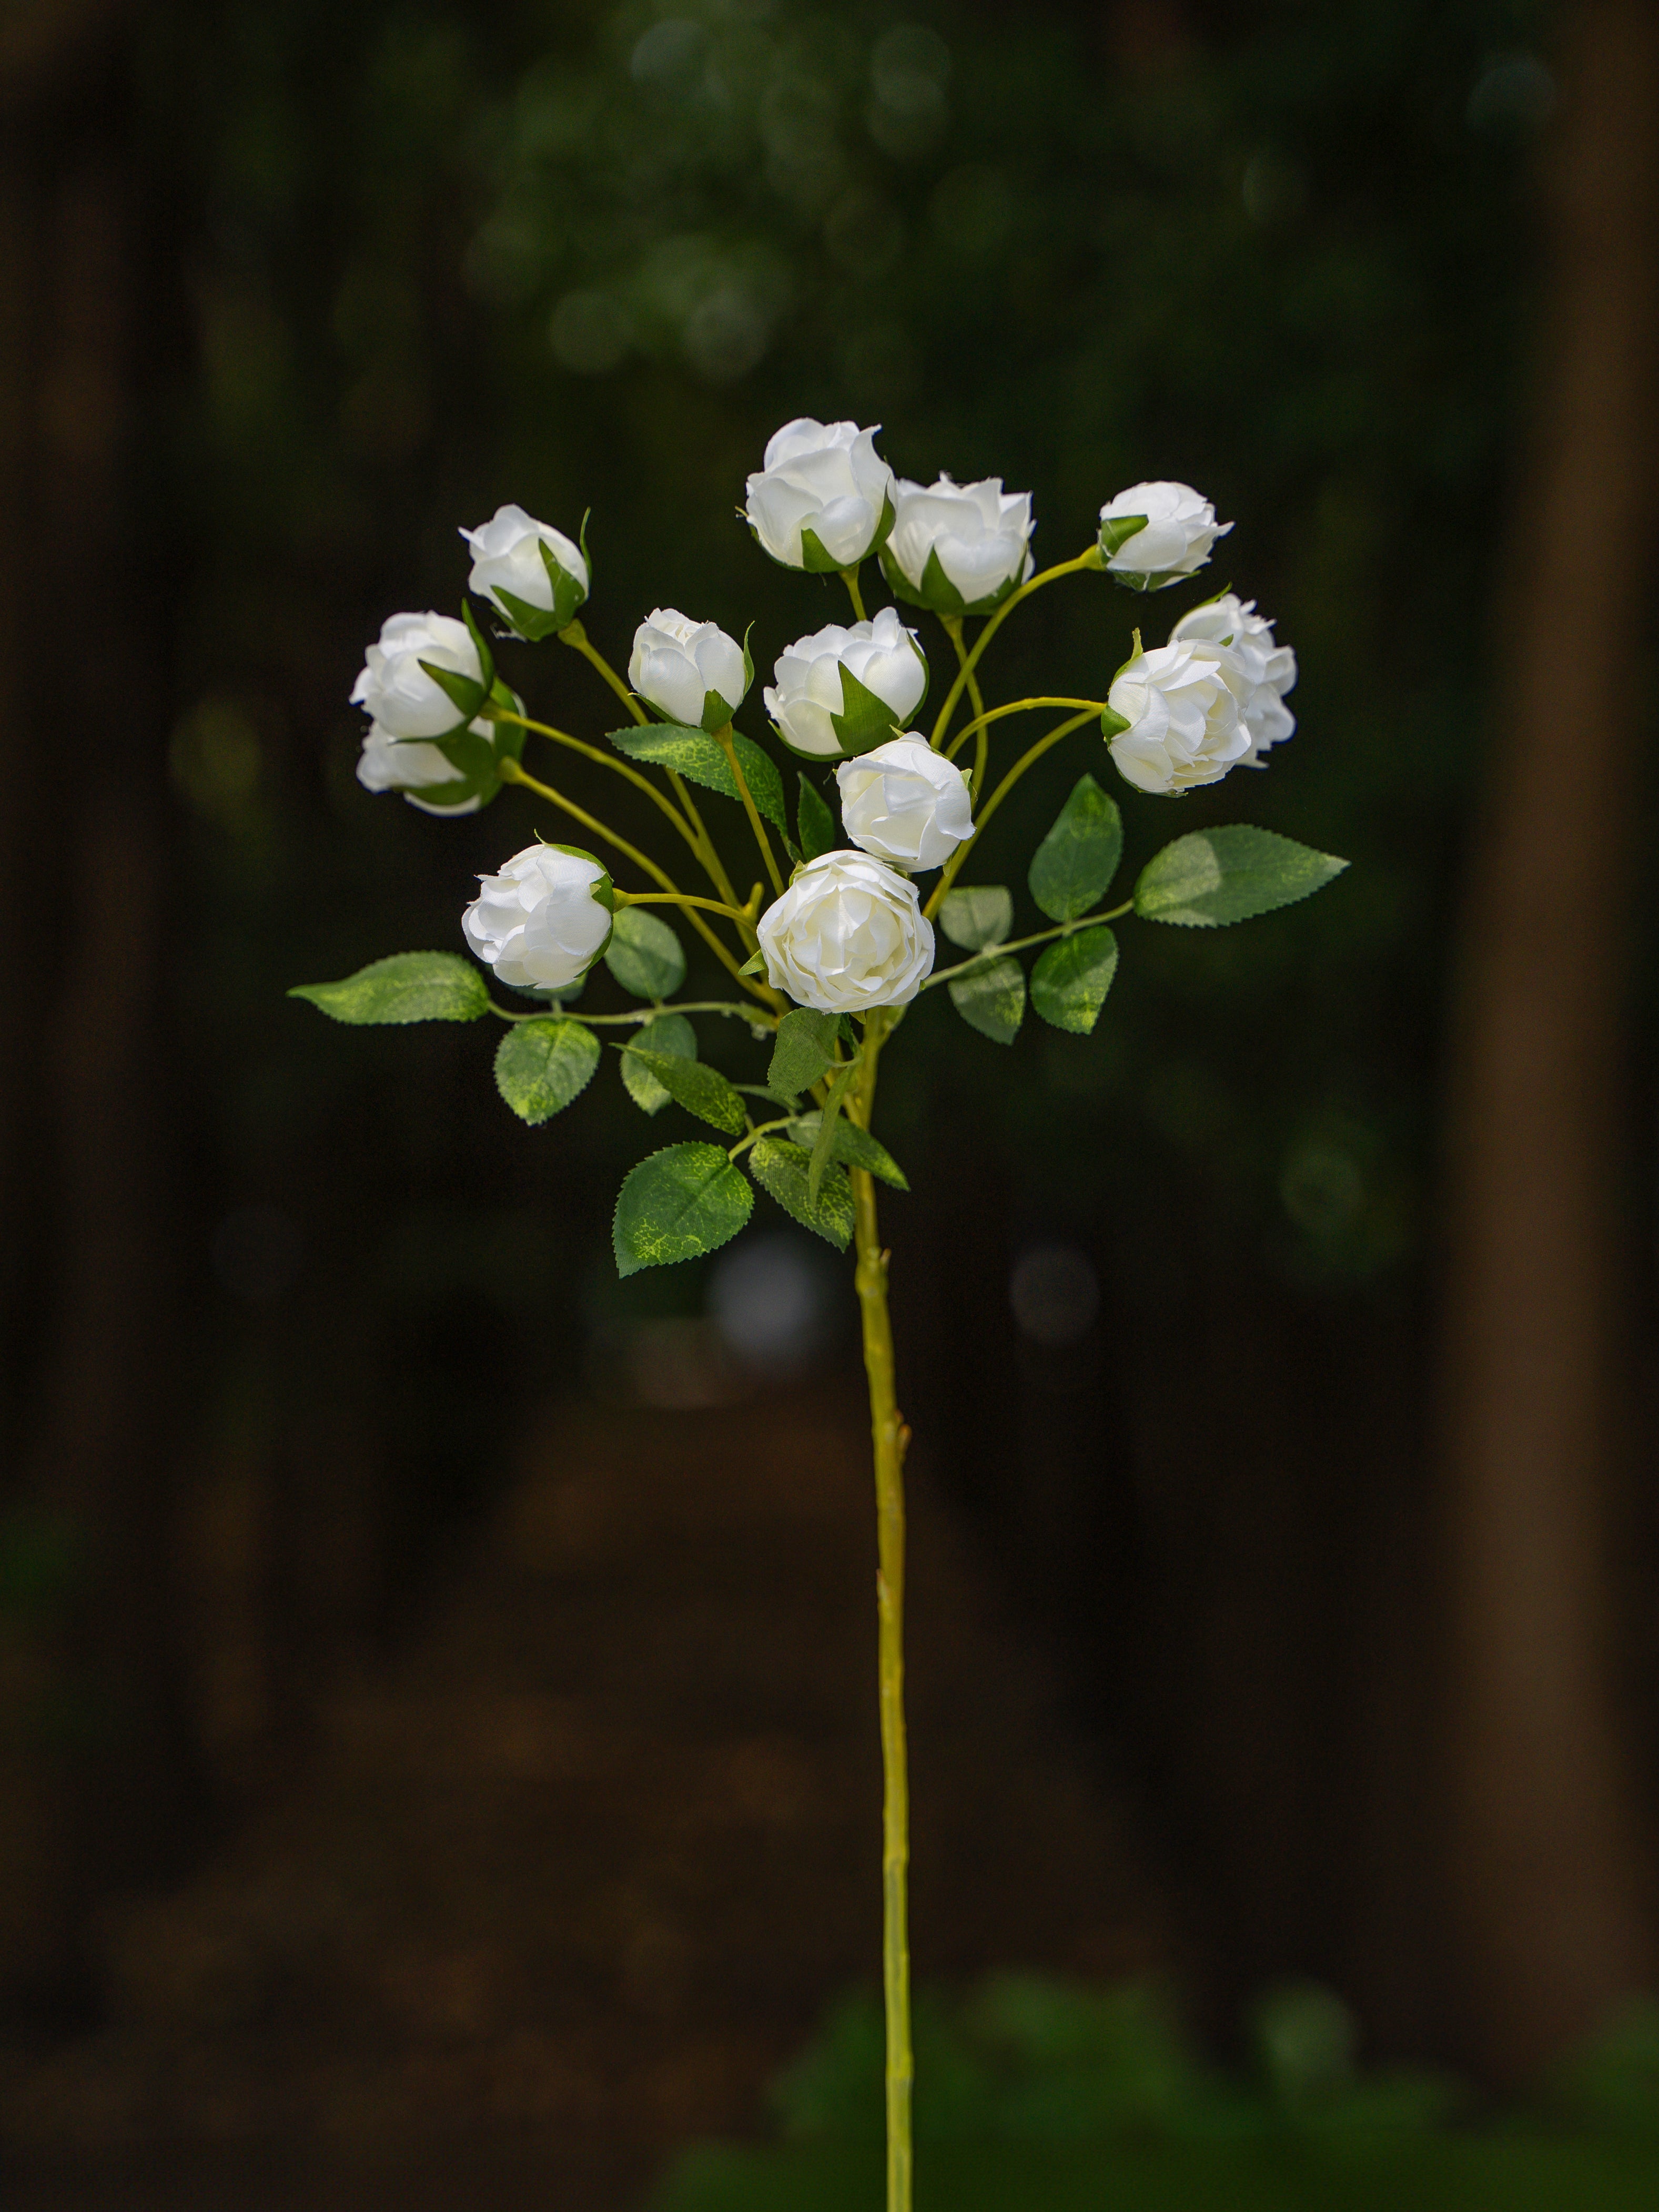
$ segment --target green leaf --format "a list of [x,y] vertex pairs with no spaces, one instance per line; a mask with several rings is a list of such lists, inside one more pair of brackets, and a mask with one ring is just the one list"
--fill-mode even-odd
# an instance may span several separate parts
[[1070,921],[1085,914],[1104,893],[1116,872],[1122,849],[1121,818],[1116,804],[1089,774],[1082,775],[1031,861],[1028,881],[1033,900],[1051,920]]
[[810,860],[836,847],[836,823],[830,808],[803,770],[799,777],[799,791],[797,812],[799,847],[805,860]]
[[741,1096],[724,1076],[702,1062],[684,1058],[671,1051],[658,1051],[638,1042],[626,1048],[626,1054],[640,1068],[654,1078],[676,1102],[700,1118],[733,1136],[741,1134],[749,1124]]
[[[629,758],[672,769],[689,781],[742,803],[734,775],[721,747],[712,736],[689,726],[668,723],[640,725],[609,733],[609,741]],[[752,740],[734,732],[733,747],[757,811],[785,836],[788,830],[781,775],[775,762]]]
[[477,1019],[489,1010],[487,987],[477,969],[461,957],[447,951],[397,954],[374,962],[348,978],[334,982],[291,988],[286,995],[307,1000],[335,1020],[350,1024],[405,1024],[431,1020],[459,1022]]
[[647,1050],[692,1060],[696,1057],[696,1037],[691,1023],[683,1015],[660,1014],[642,1028],[635,1042],[623,1050],[621,1061],[622,1079],[631,1098],[647,1115],[654,1115],[670,1102],[671,1095],[639,1059],[636,1046],[643,1042]]
[[1024,1017],[1026,993],[1024,975],[1018,960],[1006,956],[980,964],[968,973],[950,981],[947,987],[951,1001],[969,1024],[998,1042],[1012,1043]]
[[678,936],[666,923],[641,906],[623,905],[617,912],[612,936],[604,955],[605,963],[623,989],[640,998],[655,1000],[669,997],[683,982],[686,970],[685,957]]
[[823,1172],[815,1200],[810,1193],[810,1164],[807,1152],[789,1139],[769,1136],[760,1139],[751,1150],[750,1164],[756,1179],[795,1219],[833,1244],[838,1251],[846,1249],[855,1228],[855,1205],[846,1172],[833,1164]]
[[648,1157],[629,1174],[619,1194],[613,1225],[613,1246],[619,1275],[625,1278],[647,1267],[669,1264],[701,1255],[723,1246],[745,1225],[753,1207],[753,1188],[722,1148],[700,1141],[675,1145]]
[[1006,887],[977,885],[955,888],[947,894],[938,910],[940,927],[951,942],[973,951],[1006,939],[1012,927],[1013,907],[1012,895]]
[[767,1078],[768,1088],[781,1098],[792,1098],[808,1090],[835,1063],[838,1022],[835,1016],[807,1009],[796,1009],[785,1015],[779,1024]]
[[[830,1150],[832,1158],[848,1165],[860,1166],[898,1190],[908,1191],[908,1182],[886,1150],[875,1137],[847,1120],[843,1114],[835,1120]],[[788,1124],[793,1135],[810,1151],[815,1146],[821,1128],[822,1115],[816,1110],[796,1118]]]
[[1103,926],[1084,930],[1049,945],[1036,963],[1030,979],[1031,1006],[1041,1017],[1055,1027],[1085,1036],[1092,1030],[1116,972],[1119,953],[1113,931]]
[[495,1055],[495,1073],[500,1094],[514,1112],[532,1126],[541,1123],[567,1107],[588,1084],[599,1063],[600,1048],[594,1034],[576,1019],[556,1016],[516,1023],[503,1038]]
[[1134,911],[1142,917],[1181,926],[1208,927],[1234,923],[1298,901],[1324,886],[1346,869],[1349,863],[1271,832],[1245,825],[1232,825],[1186,835],[1157,853],[1142,872],[1134,890]]

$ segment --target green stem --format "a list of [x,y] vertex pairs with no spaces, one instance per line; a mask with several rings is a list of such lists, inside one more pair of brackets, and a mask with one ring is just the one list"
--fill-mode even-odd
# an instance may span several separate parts
[[688,821],[647,779],[625,762],[558,728],[506,710],[495,708],[489,719],[519,726],[540,735],[600,764],[642,791],[666,817],[699,859],[702,857]]
[[935,723],[931,741],[935,750],[940,749],[952,714],[970,674],[1003,622],[1028,598],[1053,581],[1070,574],[1100,568],[1104,565],[1097,543],[1073,559],[1037,574],[1018,589],[989,616],[945,700]]
[[857,621],[862,622],[867,619],[860,586],[858,566],[854,566],[839,571],[849,593]]
[[732,726],[729,722],[714,734],[726,756],[775,893],[781,896],[784,885],[769,841],[736,752]]
[[580,620],[573,620],[558,635],[562,642],[581,653],[617,695],[636,724],[644,724],[647,717],[629,689],[605,658],[592,646]]
[[[979,708],[974,719],[961,727],[945,750],[945,757],[954,759],[970,735],[978,731],[982,737],[991,724],[1012,714],[1047,708],[1062,708],[1089,710],[1098,714],[1108,702],[1063,696],[1039,696],[1010,702],[988,711]],[[977,696],[977,685],[970,680],[970,696]]]
[[[849,1169],[855,1202],[856,1271],[872,1425],[878,1516],[878,1698],[884,1784],[883,1958],[886,2045],[886,2212],[910,2212],[912,2173],[911,2105],[914,2063],[911,2043],[908,1921],[908,1804],[902,1650],[905,1548],[903,1462],[909,1434],[896,1407],[892,1337],[888,1301],[888,1255],[880,1247],[874,1182],[866,1170]],[[885,1029],[878,1012],[866,1023],[862,1071],[850,1107],[857,1126],[868,1128],[874,1098],[878,1059]]]
[[[634,1024],[648,1024],[662,1015],[700,1013],[737,1017],[750,1024],[776,1028],[779,1017],[755,1006],[742,1002],[669,1002],[623,1012],[595,1015],[583,1011],[571,1016],[586,1026]],[[537,1008],[521,1012],[505,1008],[491,1001],[490,1011],[508,1022],[544,1018],[547,1009]],[[556,1002],[558,1011],[566,1011],[561,1002]]]
[[753,913],[733,904],[672,890],[644,894],[632,893],[617,890],[613,895],[620,904],[674,903],[688,908],[698,908],[719,914],[739,925],[749,938],[757,941]]
[[922,911],[926,918],[932,919],[992,816],[1017,781],[1048,750],[1080,726],[1094,719],[1098,710],[1091,704],[1088,712],[1072,717],[1040,739],[1011,767],[983,807],[979,811],[973,836],[956,848],[943,869],[939,881]]
[[998,957],[1121,918],[1134,908],[1133,898],[1113,908],[1079,917],[1016,940],[986,945],[969,959],[944,970],[934,970],[920,987],[921,991],[988,963]]

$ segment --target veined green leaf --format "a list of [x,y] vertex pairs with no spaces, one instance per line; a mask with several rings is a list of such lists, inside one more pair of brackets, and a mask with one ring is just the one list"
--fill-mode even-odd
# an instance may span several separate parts
[[[687,780],[741,803],[736,779],[722,749],[714,737],[691,726],[650,722],[609,733],[609,741],[629,758],[673,769]],[[752,739],[733,732],[733,748],[758,812],[785,835],[788,832],[781,775],[775,763]]]
[[648,1157],[630,1172],[621,1188],[613,1224],[613,1244],[619,1275],[624,1278],[646,1267],[678,1262],[720,1248],[744,1227],[753,1208],[753,1187],[721,1147],[694,1141],[673,1146]]
[[1014,908],[1011,892],[1003,886],[975,885],[954,887],[941,902],[939,911],[939,926],[948,939],[965,950],[975,951],[1005,940],[1012,932]]
[[625,1052],[644,1073],[651,1074],[678,1103],[716,1127],[734,1136],[743,1133],[749,1122],[741,1096],[724,1076],[703,1063],[635,1042]]
[[1060,1029],[1083,1035],[1091,1032],[1115,974],[1120,953],[1111,929],[1097,925],[1048,945],[1036,964],[1030,981],[1032,1007],[1042,1018]]
[[[908,1181],[886,1149],[873,1135],[848,1121],[844,1114],[836,1117],[830,1146],[831,1158],[847,1165],[860,1166],[898,1190],[908,1191]],[[822,1125],[822,1114],[815,1110],[795,1118],[788,1126],[792,1135],[810,1152],[816,1146]]]
[[457,1022],[476,1020],[489,1010],[488,989],[477,969],[460,956],[447,952],[414,952],[394,955],[374,962],[341,981],[291,988],[287,995],[308,1001],[335,1020],[350,1024],[398,1024],[432,1020]]
[[1026,994],[1025,978],[1018,959],[1006,956],[986,962],[947,984],[950,998],[965,1021],[996,1042],[1012,1043],[1023,1021]]
[[599,1063],[600,1048],[593,1033],[576,1019],[556,1016],[517,1023],[507,1031],[496,1052],[495,1072],[498,1088],[505,1102],[526,1122],[538,1125],[563,1109],[585,1089]]
[[786,1014],[779,1023],[767,1079],[768,1088],[781,1099],[797,1097],[821,1078],[835,1062],[838,1024],[835,1016],[800,1007]]
[[671,1095],[639,1059],[636,1046],[642,1043],[651,1052],[665,1053],[692,1061],[696,1058],[696,1040],[692,1024],[684,1016],[667,1012],[658,1016],[642,1029],[621,1056],[622,1079],[632,1100],[647,1114],[654,1115],[670,1102]]
[[841,1250],[845,1250],[855,1229],[855,1206],[850,1185],[843,1169],[833,1164],[824,1169],[815,1199],[810,1190],[810,1157],[800,1146],[786,1139],[770,1136],[760,1138],[751,1150],[751,1166],[757,1181],[796,1219]]
[[1182,926],[1207,927],[1234,923],[1296,902],[1322,888],[1346,869],[1349,863],[1273,833],[1246,825],[1231,825],[1188,835],[1166,846],[1145,866],[1134,889],[1134,909],[1142,917]]
[[641,906],[623,905],[617,910],[613,933],[604,954],[605,963],[620,985],[635,996],[648,1000],[664,1000],[679,988],[687,970],[684,953],[677,934],[665,921]]
[[1028,885],[1037,905],[1054,921],[1069,921],[1084,915],[1102,897],[1115,873],[1121,854],[1123,830],[1117,804],[1087,773],[1081,777],[1031,861]]

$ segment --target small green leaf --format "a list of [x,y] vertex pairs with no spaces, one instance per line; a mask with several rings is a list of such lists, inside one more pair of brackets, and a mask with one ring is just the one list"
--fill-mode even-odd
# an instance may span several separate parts
[[495,1072],[500,1094],[514,1112],[532,1126],[541,1123],[567,1107],[587,1085],[599,1064],[600,1045],[592,1032],[574,1018],[551,1017],[516,1023],[503,1038],[495,1055]]
[[613,934],[604,955],[605,963],[623,988],[639,998],[655,1000],[666,998],[680,988],[686,972],[685,957],[678,936],[667,924],[641,906],[623,905],[617,912]]
[[704,1063],[636,1043],[627,1048],[625,1056],[633,1060],[638,1067],[653,1077],[673,1099],[694,1115],[733,1136],[742,1133],[749,1121],[740,1095],[725,1077]]
[[[832,1158],[848,1165],[860,1167],[901,1191],[909,1190],[908,1181],[884,1146],[872,1134],[852,1123],[842,1115],[836,1118],[830,1149]],[[799,1116],[789,1124],[791,1133],[810,1152],[815,1146],[821,1129],[822,1115],[816,1110]]]
[[1141,917],[1182,926],[1208,927],[1234,923],[1301,900],[1325,885],[1346,868],[1348,863],[1273,833],[1245,825],[1231,825],[1182,836],[1157,854],[1143,870],[1134,890],[1134,910]]
[[[609,741],[627,757],[672,769],[687,780],[741,803],[735,776],[723,750],[714,738],[700,729],[678,724],[653,723],[609,732]],[[786,836],[788,829],[781,775],[775,762],[752,740],[734,732],[733,747],[758,811]]]
[[1118,805],[1087,773],[1081,777],[1031,861],[1028,884],[1036,903],[1054,921],[1069,921],[1085,915],[1103,895],[1115,873],[1121,855],[1122,828]]
[[683,1015],[660,1014],[642,1028],[635,1040],[622,1053],[621,1069],[623,1082],[634,1103],[648,1115],[654,1115],[670,1102],[671,1094],[640,1060],[635,1046],[643,1042],[647,1050],[694,1060],[696,1056],[696,1037],[691,1023]]
[[835,1016],[807,1009],[795,1009],[784,1016],[779,1024],[767,1079],[768,1088],[781,1098],[792,1098],[808,1090],[835,1063],[838,1024]]
[[619,1194],[613,1225],[613,1244],[619,1275],[624,1278],[644,1268],[691,1259],[720,1248],[744,1226],[753,1208],[753,1188],[722,1148],[700,1141],[675,1145],[648,1157],[629,1174]]
[[1012,895],[1006,887],[978,885],[955,888],[946,895],[939,909],[939,926],[951,942],[970,951],[1006,940],[1012,927],[1013,907]]
[[1030,981],[1030,1001],[1036,1013],[1055,1027],[1084,1036],[1091,1032],[1115,976],[1120,953],[1112,930],[1103,926],[1084,930],[1048,946],[1034,967]]
[[291,988],[287,995],[309,1001],[333,1019],[348,1024],[405,1024],[431,1020],[459,1022],[477,1019],[489,1010],[488,989],[477,969],[459,955],[446,952],[401,953],[374,962],[348,978],[334,982]]
[[976,966],[972,971],[950,981],[947,987],[952,1002],[969,1024],[998,1042],[1012,1043],[1024,1017],[1026,993],[1024,975],[1017,959],[1006,956]]
[[803,770],[799,777],[799,789],[797,813],[799,846],[805,860],[810,860],[836,847],[836,823],[830,808]]
[[755,1178],[794,1218],[841,1250],[846,1249],[855,1228],[855,1205],[848,1180],[842,1168],[831,1165],[823,1173],[816,1199],[810,1193],[810,1161],[806,1152],[788,1139],[769,1136],[760,1139],[751,1150],[750,1161]]

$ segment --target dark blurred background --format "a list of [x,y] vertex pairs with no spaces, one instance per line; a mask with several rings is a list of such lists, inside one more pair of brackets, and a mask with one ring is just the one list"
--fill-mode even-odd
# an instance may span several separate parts
[[[1271,767],[1172,808],[1123,793],[1133,863],[1177,829],[1245,817],[1352,859],[1322,899],[1227,933],[1135,933],[1098,1033],[988,1045],[931,996],[883,1072],[884,1131],[915,1186],[889,1206],[903,1402],[917,1433],[918,1572],[919,1970],[1170,1973],[1196,2033],[1224,2051],[1250,1991],[1310,1975],[1352,2005],[1370,2048],[1511,2090],[1648,1984],[1656,1729],[1652,989],[1645,880],[1656,57],[1644,7],[1508,0],[10,0],[0,19],[0,881],[9,951],[0,1009],[0,2088],[17,2154],[414,2136],[545,2124],[566,2147],[613,2136],[629,2051],[656,2039],[660,2096],[596,2204],[689,2132],[754,2124],[760,2083],[873,1953],[874,1791],[864,1488],[843,1270],[759,1224],[760,1261],[612,1282],[605,1230],[619,1176],[658,1135],[605,1079],[541,1131],[507,1114],[472,1030],[342,1033],[282,994],[398,948],[453,945],[472,877],[526,841],[521,800],[447,823],[358,787],[351,679],[386,612],[459,605],[465,525],[513,499],[570,532],[592,507],[592,635],[616,659],[654,604],[754,629],[758,663],[842,606],[760,557],[732,510],[771,429],[798,413],[877,422],[895,467],[1032,488],[1047,560],[1086,544],[1102,500],[1142,477],[1190,480],[1238,522],[1217,564],[1297,648],[1299,732]],[[989,665],[995,693],[1100,689],[1139,610],[1089,579],[1038,599]],[[591,732],[608,720],[589,672],[552,644],[503,652],[533,707]],[[1016,884],[1065,782],[1031,779],[986,866]],[[515,1795],[469,1832],[489,1728]],[[756,1280],[800,1301],[794,1339],[756,1338]],[[502,1566],[538,1497],[551,1565]],[[691,1735],[738,1760],[672,1780]],[[846,1672],[809,1692],[807,1644]]]

